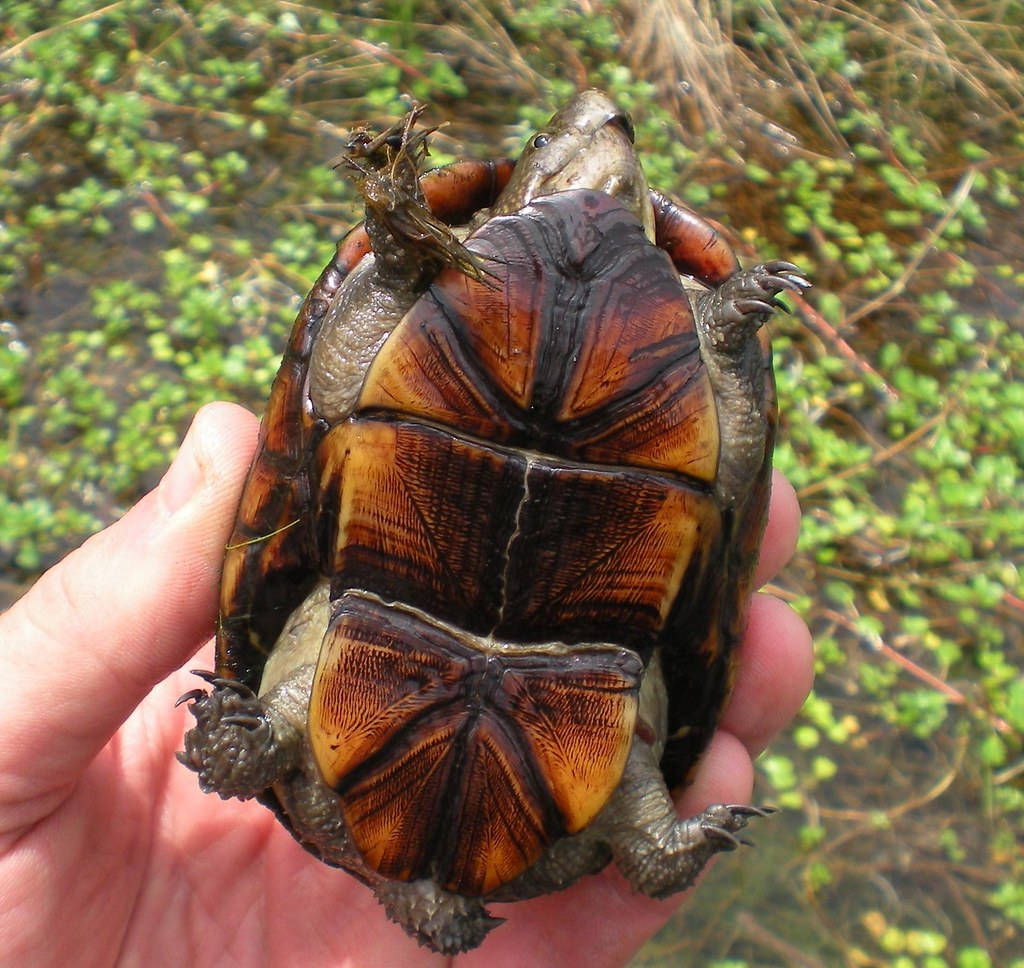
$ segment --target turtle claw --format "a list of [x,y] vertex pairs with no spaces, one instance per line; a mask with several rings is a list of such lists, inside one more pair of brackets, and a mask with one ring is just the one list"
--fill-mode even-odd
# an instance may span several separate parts
[[701,825],[701,830],[708,839],[716,843],[716,850],[722,852],[735,850],[741,845],[741,841],[727,829],[718,825],[709,823]]
[[773,275],[790,275],[804,280],[807,286],[811,285],[806,280],[802,271],[797,265],[791,262],[780,260],[774,260],[761,264],[760,268]]
[[189,672],[197,676],[216,688],[230,689],[245,698],[255,697],[253,690],[240,680],[224,677],[213,671],[194,669]]
[[255,730],[262,726],[267,726],[266,721],[258,716],[254,715],[226,715],[222,720],[223,724],[236,725]]
[[781,308],[781,304],[777,303],[774,299],[769,300],[756,298],[743,298],[734,301],[734,305],[737,310],[746,315],[757,313],[768,315]]
[[747,271],[738,274],[739,279],[745,277],[746,285],[754,291],[772,297],[784,290],[801,293],[812,285],[803,272],[796,266],[791,263],[775,261],[758,265]]
[[727,804],[723,807],[733,814],[746,817],[767,817],[779,812],[779,808],[772,806],[757,806],[746,804]]
[[771,271],[774,272],[786,271],[799,273],[801,269],[795,264],[785,260],[771,260],[762,264]]
[[197,688],[188,691],[179,697],[174,704],[175,708],[187,702],[196,701],[207,695],[207,692]]
[[790,291],[799,294],[812,285],[803,273],[793,264],[785,262],[770,262],[756,266],[749,270],[738,275],[748,289],[754,294],[772,299],[783,291]]
[[761,264],[750,271],[761,273],[771,278],[774,282],[794,291],[800,291],[809,288],[813,285],[803,271],[793,263],[777,260]]
[[800,293],[807,289],[811,288],[813,284],[803,274],[795,275],[787,273],[776,275],[776,278],[785,283],[786,287],[791,290]]

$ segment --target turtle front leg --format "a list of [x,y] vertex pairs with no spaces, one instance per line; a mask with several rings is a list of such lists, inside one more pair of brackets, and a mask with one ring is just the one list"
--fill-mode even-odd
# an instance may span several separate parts
[[652,189],[650,198],[654,213],[656,245],[667,252],[679,272],[693,277],[708,287],[717,287],[741,269],[732,248],[719,230],[719,226],[700,215],[677,200]]
[[750,817],[768,815],[772,810],[747,805],[717,804],[688,819],[679,818],[650,746],[638,740],[631,751],[621,784],[605,808],[600,819],[617,865],[635,890],[655,898],[662,898],[689,887],[710,859],[718,852],[730,851],[747,842],[737,837],[736,833],[745,827]]
[[220,677],[208,672],[196,671],[198,675],[214,687],[209,693],[196,689],[180,697],[179,703],[187,701],[197,724],[184,735],[184,751],[177,754],[178,760],[198,774],[202,792],[215,792],[223,798],[237,797],[244,800],[258,795],[300,764],[302,741],[298,731],[289,720],[264,705],[251,689],[239,681]]
[[784,290],[800,292],[811,285],[797,267],[787,262],[774,261],[736,272],[715,289],[700,296],[695,303],[697,328],[703,362],[711,384],[717,408],[721,446],[715,496],[722,508],[742,509],[757,481],[765,464],[773,419],[774,393],[770,372],[770,356],[759,338],[759,331],[766,321],[781,305],[775,298]]

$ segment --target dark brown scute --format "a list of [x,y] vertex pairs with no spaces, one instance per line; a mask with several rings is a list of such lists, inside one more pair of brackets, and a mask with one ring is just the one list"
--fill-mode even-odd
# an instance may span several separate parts
[[320,517],[327,523],[333,598],[357,588],[422,609],[470,632],[525,642],[615,640],[648,655],[657,639],[695,547],[716,537],[719,517],[712,497],[669,477],[653,473],[576,465],[465,439],[445,429],[419,424],[354,418],[330,432],[321,448],[323,509]]
[[[692,771],[713,733],[731,684],[732,657],[738,641],[726,626],[723,607],[744,607],[729,586],[729,576],[724,564],[727,534],[723,533],[694,554],[682,583],[683,589],[666,623],[661,654],[661,668],[669,698],[668,737],[661,761],[662,770],[670,789],[690,779]],[[726,516],[722,529],[731,527],[730,516]]]
[[370,369],[359,404],[362,411],[394,411],[435,422],[473,436],[583,462],[665,469],[705,486],[713,480],[718,460],[717,421],[690,308],[669,259],[647,241],[639,222],[611,198],[599,192],[574,191],[543,198],[514,215],[491,220],[467,244],[488,263],[497,286],[486,285],[450,271],[443,272],[394,333]]
[[538,641],[553,637],[569,641],[598,641],[610,639],[648,654],[661,632],[691,555],[704,539],[713,541],[718,527],[718,512],[711,498],[658,475],[605,469],[565,467],[537,459],[526,471],[527,498],[517,513],[518,536],[508,551],[504,608],[495,634],[508,639]]
[[582,648],[567,656],[514,650],[484,651],[424,617],[348,594],[339,600],[321,657],[311,702],[310,737],[323,776],[339,791],[347,824],[366,861],[384,876],[405,880],[434,876],[447,890],[482,896],[518,875],[556,838],[589,824],[619,781],[633,734],[641,664],[633,652],[615,648]]

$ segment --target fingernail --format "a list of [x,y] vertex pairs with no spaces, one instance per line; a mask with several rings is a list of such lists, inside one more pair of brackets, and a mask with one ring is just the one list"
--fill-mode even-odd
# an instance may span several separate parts
[[168,514],[172,514],[185,505],[188,501],[200,488],[204,479],[203,463],[199,452],[198,433],[196,429],[196,420],[193,420],[177,454],[161,481],[159,487],[161,503]]

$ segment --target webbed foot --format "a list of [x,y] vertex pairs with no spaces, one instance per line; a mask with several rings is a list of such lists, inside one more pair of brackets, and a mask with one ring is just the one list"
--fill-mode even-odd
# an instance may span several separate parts
[[293,767],[295,745],[291,727],[285,722],[273,723],[257,696],[243,683],[203,671],[194,671],[215,688],[208,693],[196,688],[182,696],[177,703],[187,702],[197,724],[184,735],[184,751],[177,754],[178,760],[198,774],[201,789],[205,792],[215,792],[225,799],[232,797],[247,799],[267,789]]

